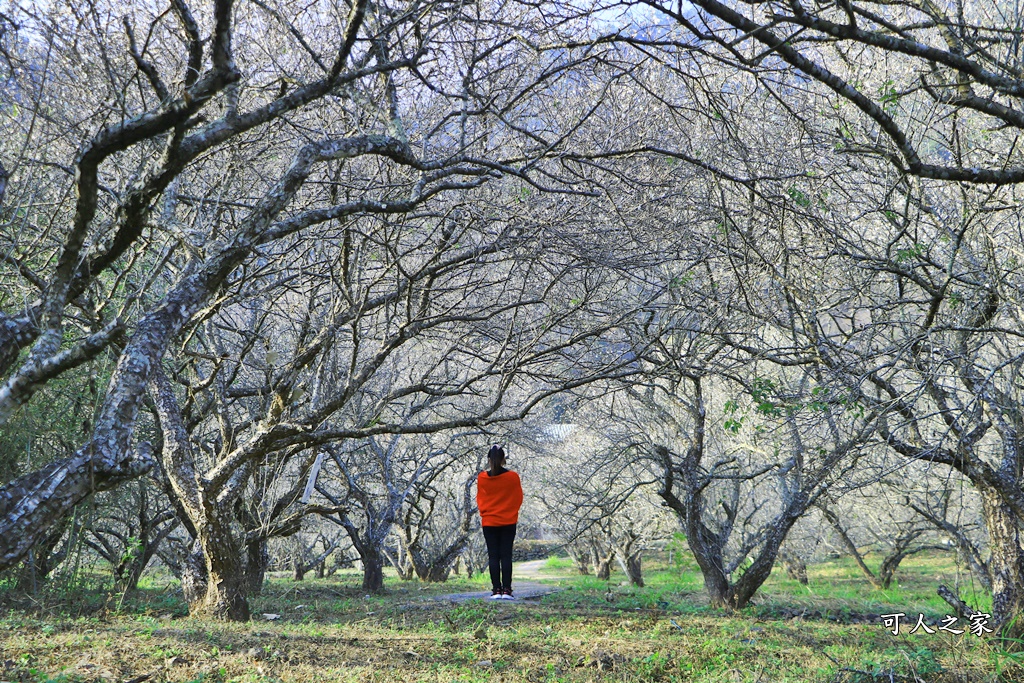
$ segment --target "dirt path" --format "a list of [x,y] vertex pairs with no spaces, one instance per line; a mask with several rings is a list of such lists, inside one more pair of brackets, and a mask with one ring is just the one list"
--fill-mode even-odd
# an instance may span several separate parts
[[[533,600],[563,590],[559,587],[531,582],[515,581],[513,587],[516,599],[514,602]],[[490,591],[474,592],[456,593],[432,596],[423,600],[456,603],[479,599],[489,602],[502,603],[507,601],[489,600]]]
[[557,580],[569,578],[568,576],[547,574],[541,575],[540,570],[546,564],[547,560],[533,560],[535,561],[522,562],[514,564],[513,569],[513,579],[518,578],[548,580]]
[[[513,568],[513,585],[516,601],[525,600],[531,600],[563,590],[560,586],[538,583],[537,580],[556,580],[568,577],[546,575],[542,576],[539,570],[544,566],[546,559],[526,562],[516,563]],[[490,595],[490,591],[455,593],[433,596],[425,599],[436,601],[461,602],[476,599],[487,599]],[[503,602],[495,600],[496,603]]]

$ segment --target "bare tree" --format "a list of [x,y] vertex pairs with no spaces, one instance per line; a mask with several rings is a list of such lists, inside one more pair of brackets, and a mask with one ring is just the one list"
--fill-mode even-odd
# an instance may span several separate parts
[[86,527],[83,543],[94,551],[112,567],[118,591],[129,591],[135,589],[142,574],[158,553],[166,537],[178,527],[179,522],[167,500],[161,496],[161,486],[146,476],[124,486],[96,501],[97,513]]
[[[536,429],[529,441],[523,433],[519,439],[540,457],[541,462],[532,466],[529,473],[539,484],[531,496],[541,502],[546,523],[563,543],[580,574],[593,573],[598,579],[609,580],[613,562],[617,562],[632,584],[639,587],[644,585],[642,557],[655,543],[668,537],[669,521],[664,509],[655,503],[656,495],[650,484],[657,482],[633,458],[629,448],[629,436],[619,419],[611,395],[600,393],[571,409],[565,400],[546,416],[535,416]],[[553,411],[557,413],[559,422],[543,424]]]
[[[834,139],[837,151],[881,157],[902,173],[925,179],[1001,185],[1024,181],[1024,168],[1017,159],[1015,137],[1024,126],[1019,99],[1024,90],[1017,43],[1004,36],[1023,25],[1020,10],[996,1],[972,3],[961,8],[930,2],[890,5],[851,1],[840,4],[766,1],[740,3],[717,0],[698,0],[689,6],[650,0],[625,4],[649,9],[675,25],[679,33],[655,39],[632,38],[633,44],[662,47],[672,54],[707,54],[746,72],[762,74],[766,93],[782,101],[794,99],[789,86],[809,82],[821,87],[813,94],[832,114],[803,122]],[[980,130],[1000,131],[995,135],[978,136]]]
[[[437,510],[438,518],[449,512],[456,515],[455,520],[433,519],[438,497],[444,501],[445,492],[437,488],[451,468],[459,466],[470,453],[459,436],[439,434],[435,437],[394,435],[384,438],[372,436],[364,442],[350,441],[346,445],[328,447],[335,470],[318,485],[319,492],[332,502],[349,501],[346,509],[330,517],[344,528],[359,555],[363,568],[363,589],[377,592],[384,590],[383,571],[385,560],[390,560],[408,579],[414,573],[423,580],[443,581],[467,542],[474,506],[467,506],[471,481],[454,488],[458,501],[453,509]],[[445,536],[442,547],[432,547],[432,536],[441,532],[447,522],[453,522],[447,529],[454,532],[454,537]],[[393,533],[398,535],[399,548],[388,550],[387,540]]]
[[[895,578],[901,562],[910,555],[929,550],[946,550],[946,546],[941,546],[925,535],[932,527],[918,519],[894,519],[890,516],[881,520],[884,533],[874,533],[873,544],[883,555],[877,571],[870,568],[866,561],[860,545],[856,541],[849,523],[845,524],[831,501],[821,498],[816,506],[824,518],[838,536],[841,543],[849,555],[853,557],[861,571],[874,587],[887,591]],[[877,490],[865,489],[861,495],[876,501],[874,506],[877,511]],[[851,507],[864,507],[853,502]],[[902,509],[906,512],[913,512],[906,508]]]
[[[505,176],[524,180],[524,187],[547,188],[533,179],[545,158],[556,157],[574,123],[558,111],[521,106],[543,96],[541,84],[562,84],[577,60],[542,63],[514,58],[523,45],[510,37],[545,29],[529,22],[530,9],[508,5],[507,22],[489,22],[471,8],[384,6],[358,1],[340,13],[334,4],[305,8],[236,7],[232,0],[213,0],[198,14],[183,0],[173,0],[169,14],[139,6],[131,19],[114,18],[114,4],[94,4],[78,13],[73,2],[22,8],[15,20],[37,39],[21,42],[25,67],[16,88],[3,91],[20,102],[17,135],[4,210],[19,218],[8,226],[7,251],[29,245],[36,251],[6,263],[6,279],[26,294],[7,298],[0,331],[1,416],[8,417],[52,378],[89,361],[105,348],[116,348],[118,358],[89,437],[72,456],[10,482],[0,492],[0,567],[16,562],[59,518],[88,495],[138,475],[152,465],[149,447],[133,439],[141,401],[172,343],[225,303],[262,259],[283,259],[293,241],[320,238],[354,220],[411,214],[445,193],[466,191]],[[297,436],[270,412],[265,435],[235,450],[209,474],[202,488],[223,488],[240,465]],[[163,441],[164,468],[179,477],[176,494],[193,509],[203,508],[181,434]],[[34,181],[43,174],[48,198],[60,209],[48,217],[18,212],[31,204]],[[296,372],[321,355],[315,351],[295,360],[269,392],[285,400]],[[165,436],[178,431],[170,391],[156,389]],[[91,24],[92,42],[72,51],[65,42],[76,19]],[[39,160],[24,152],[44,124],[55,134]],[[416,269],[428,292],[447,262],[440,258]],[[459,258],[469,262],[488,249],[463,243]],[[216,525],[194,529],[205,544],[224,532]],[[267,43],[288,52],[289,58],[267,65]],[[28,72],[40,65],[55,81],[32,81]],[[333,330],[360,312],[337,309]],[[522,138],[531,142],[502,151],[495,145]],[[80,59],[88,63],[87,78],[73,78]],[[399,295],[414,303],[417,291],[399,286]],[[348,432],[334,429],[315,436],[326,441]],[[66,110],[68,102],[83,102],[89,113]],[[537,111],[550,113],[552,126],[546,130]],[[396,345],[414,327],[393,331]],[[60,198],[71,193],[77,198],[65,207]],[[60,116],[40,117],[43,109],[58,111]]]
[[977,579],[985,591],[992,592],[991,575],[984,551],[985,533],[985,523],[981,505],[967,497],[977,495],[967,487],[959,487],[958,491],[947,485],[917,496],[907,496],[906,505],[948,539],[949,544],[956,548],[961,558],[970,568],[972,576]]
[[305,538],[306,534],[295,533],[287,539],[288,564],[292,567],[294,581],[303,581],[307,572],[314,571],[318,579],[326,576],[326,561],[339,547],[342,540],[335,535],[326,535],[321,531],[314,534],[308,534],[313,538],[311,543]]
[[[426,582],[444,582],[470,543],[470,536],[479,528],[479,518],[472,490],[477,474],[475,469],[466,477],[464,465],[453,472],[444,467],[436,468],[433,476],[416,484],[412,495],[408,497],[396,523],[395,532],[399,545],[398,551],[403,560],[391,563],[405,566],[408,573]],[[457,460],[467,460],[465,455]]]

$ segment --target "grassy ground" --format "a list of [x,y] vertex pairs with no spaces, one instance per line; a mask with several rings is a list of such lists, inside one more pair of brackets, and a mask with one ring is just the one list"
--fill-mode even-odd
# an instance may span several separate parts
[[[472,601],[455,604],[431,596],[484,588],[482,580],[459,579],[440,586],[390,580],[386,596],[366,596],[359,590],[357,573],[298,583],[275,576],[254,604],[255,622],[228,625],[188,618],[175,586],[151,582],[135,596],[122,601],[88,585],[34,602],[6,595],[0,625],[0,680],[269,682],[274,681],[714,681],[731,682],[837,681],[1024,681],[1024,670],[993,641],[971,636],[905,634],[920,613],[936,619],[949,612],[933,594],[938,583],[956,584],[957,569],[949,555],[910,557],[903,565],[898,586],[886,592],[874,590],[847,561],[810,566],[808,588],[775,572],[754,606],[734,614],[709,608],[697,573],[655,558],[647,564],[648,586],[640,590],[622,584],[618,573],[608,583],[584,576],[553,580],[565,589],[535,602],[507,603]],[[880,613],[907,612],[912,622],[895,638],[880,625]],[[570,574],[566,560],[551,559],[540,575]],[[281,614],[277,621],[264,621],[261,613]],[[971,601],[970,585],[958,588]]]

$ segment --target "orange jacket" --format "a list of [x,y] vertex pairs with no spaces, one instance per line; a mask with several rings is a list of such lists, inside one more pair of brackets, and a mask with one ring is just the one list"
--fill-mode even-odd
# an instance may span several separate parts
[[496,476],[490,476],[486,471],[479,473],[477,480],[477,503],[482,522],[482,526],[487,527],[504,526],[517,524],[519,510],[523,501],[523,493],[519,476],[516,472],[509,470]]

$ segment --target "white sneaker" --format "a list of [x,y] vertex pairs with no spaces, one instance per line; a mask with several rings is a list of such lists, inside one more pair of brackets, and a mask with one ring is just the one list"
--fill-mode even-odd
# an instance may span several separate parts
[[490,600],[500,600],[505,598],[504,593],[500,590],[492,590],[492,594],[489,597]]
[[511,590],[504,590],[500,596],[500,599],[507,600],[513,600],[517,599],[513,595]]

